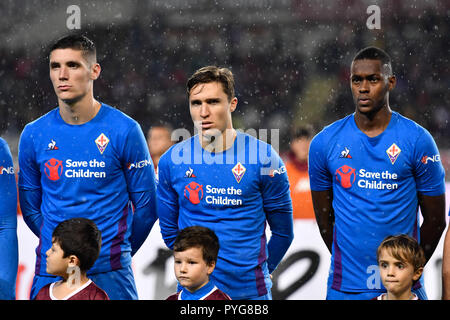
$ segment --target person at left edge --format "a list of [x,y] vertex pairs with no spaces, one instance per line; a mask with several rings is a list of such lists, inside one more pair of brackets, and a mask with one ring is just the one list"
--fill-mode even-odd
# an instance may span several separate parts
[[51,47],[49,60],[50,76],[58,101],[58,107],[27,125],[22,132],[19,144],[19,195],[21,207],[26,224],[39,238],[39,244],[36,250],[36,267],[30,298],[33,299],[39,290],[48,283],[55,282],[55,277],[46,273],[46,252],[52,245],[52,231],[61,221],[75,217],[84,217],[94,221],[102,233],[102,244],[99,258],[88,273],[89,277],[107,293],[111,300],[126,299],[138,299],[131,263],[131,258],[145,240],[157,218],[155,199],[156,186],[154,170],[144,135],[138,123],[120,111],[93,98],[93,82],[99,77],[101,68],[96,59],[95,44],[85,36],[70,35],[60,39]]
[[2,251],[2,255],[0,259],[0,300],[15,300],[16,281],[18,265],[18,254],[17,225],[17,193],[13,162],[9,148],[5,140],[0,137],[0,192],[1,196],[0,205],[0,247]]

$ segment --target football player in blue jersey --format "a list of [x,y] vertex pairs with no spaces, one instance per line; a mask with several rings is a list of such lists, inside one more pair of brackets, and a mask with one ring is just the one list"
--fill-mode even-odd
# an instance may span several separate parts
[[[167,246],[172,249],[176,237],[180,230],[195,225],[206,227],[214,231],[219,238],[220,248],[216,267],[211,276],[211,281],[221,290],[226,293],[233,299],[271,299],[271,275],[285,254],[293,239],[293,227],[292,206],[289,189],[289,183],[284,165],[278,154],[269,144],[234,129],[231,114],[237,108],[237,99],[234,93],[234,77],[229,69],[210,66],[199,69],[188,81],[187,88],[191,117],[199,134],[173,146],[159,159],[159,181],[157,193],[159,218],[162,235]],[[266,229],[267,223],[271,231],[271,237],[267,244]]]
[[[381,283],[376,260],[377,245],[388,235],[405,233],[420,241],[427,260],[431,257],[445,228],[445,191],[444,172],[436,144],[428,131],[416,123],[391,110],[389,103],[389,94],[395,87],[396,79],[392,71],[391,60],[387,53],[378,48],[368,47],[357,53],[351,65],[350,83],[356,109],[354,113],[324,128],[311,142],[309,157],[309,171],[312,196],[316,218],[323,240],[332,254],[327,293],[327,299],[370,299],[386,291]],[[414,289],[420,299],[427,299],[422,283],[418,282]],[[421,225],[417,208],[419,207],[424,221]]]
[[1,196],[0,207],[0,246],[2,249],[2,255],[0,259],[0,300],[15,300],[15,288],[18,265],[18,251],[17,228],[17,193],[14,169],[12,157],[7,142],[0,137],[0,192]]
[[99,258],[88,273],[89,277],[106,291],[110,299],[138,299],[130,259],[146,239],[156,219],[156,187],[154,170],[144,135],[138,123],[120,111],[93,98],[93,83],[100,75],[101,68],[96,58],[95,44],[85,36],[69,35],[59,40],[51,47],[49,59],[50,76],[58,101],[58,107],[25,126],[19,144],[19,182],[20,202],[25,222],[39,238],[35,274],[31,294],[31,300],[44,285],[59,280],[46,273],[45,253],[51,246],[51,236],[54,229],[61,221],[76,217],[84,217],[94,221],[102,233],[102,245]]

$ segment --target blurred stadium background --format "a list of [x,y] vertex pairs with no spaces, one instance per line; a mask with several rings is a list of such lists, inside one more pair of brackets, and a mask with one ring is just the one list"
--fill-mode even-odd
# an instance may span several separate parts
[[[393,57],[393,68],[398,80],[397,87],[391,95],[391,107],[427,128],[436,140],[447,175],[450,167],[450,79],[449,66],[450,2],[446,0],[411,1],[357,0],[237,0],[233,1],[187,0],[65,1],[49,0],[9,0],[1,2],[0,41],[0,134],[8,141],[17,165],[17,142],[24,125],[55,107],[57,103],[48,74],[48,46],[57,38],[71,32],[67,27],[69,5],[77,5],[80,9],[81,31],[96,42],[102,73],[94,86],[94,93],[99,100],[114,106],[138,120],[145,133],[151,125],[170,123],[173,128],[185,128],[193,132],[185,91],[186,80],[198,67],[211,64],[229,67],[235,73],[238,108],[233,116],[235,127],[243,129],[280,129],[280,153],[289,150],[290,135],[295,128],[309,123],[316,131],[354,110],[349,85],[349,68],[351,60],[358,50],[369,45],[376,45],[386,50]],[[366,12],[368,5],[378,5],[381,10],[381,29],[369,30],[365,24],[370,15]]]

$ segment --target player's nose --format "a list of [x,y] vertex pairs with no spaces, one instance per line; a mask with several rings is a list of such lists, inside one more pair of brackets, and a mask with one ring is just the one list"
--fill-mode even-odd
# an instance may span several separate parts
[[203,118],[205,118],[209,116],[210,112],[209,107],[207,103],[202,103],[201,107],[200,108],[200,116]]
[[369,92],[370,90],[369,81],[368,81],[364,79],[361,83],[361,84],[359,88],[359,92],[363,93],[365,92]]
[[68,69],[66,67],[62,66],[59,71],[59,79],[62,80],[67,80],[68,78]]

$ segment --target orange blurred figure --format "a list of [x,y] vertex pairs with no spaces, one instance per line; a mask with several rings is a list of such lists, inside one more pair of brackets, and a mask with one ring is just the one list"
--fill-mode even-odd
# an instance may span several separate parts
[[312,130],[306,127],[295,129],[290,145],[290,150],[285,161],[286,168],[290,184],[290,188],[293,207],[293,215],[294,219],[314,219],[315,217],[312,202],[308,171],[308,158],[309,146],[313,136]]

